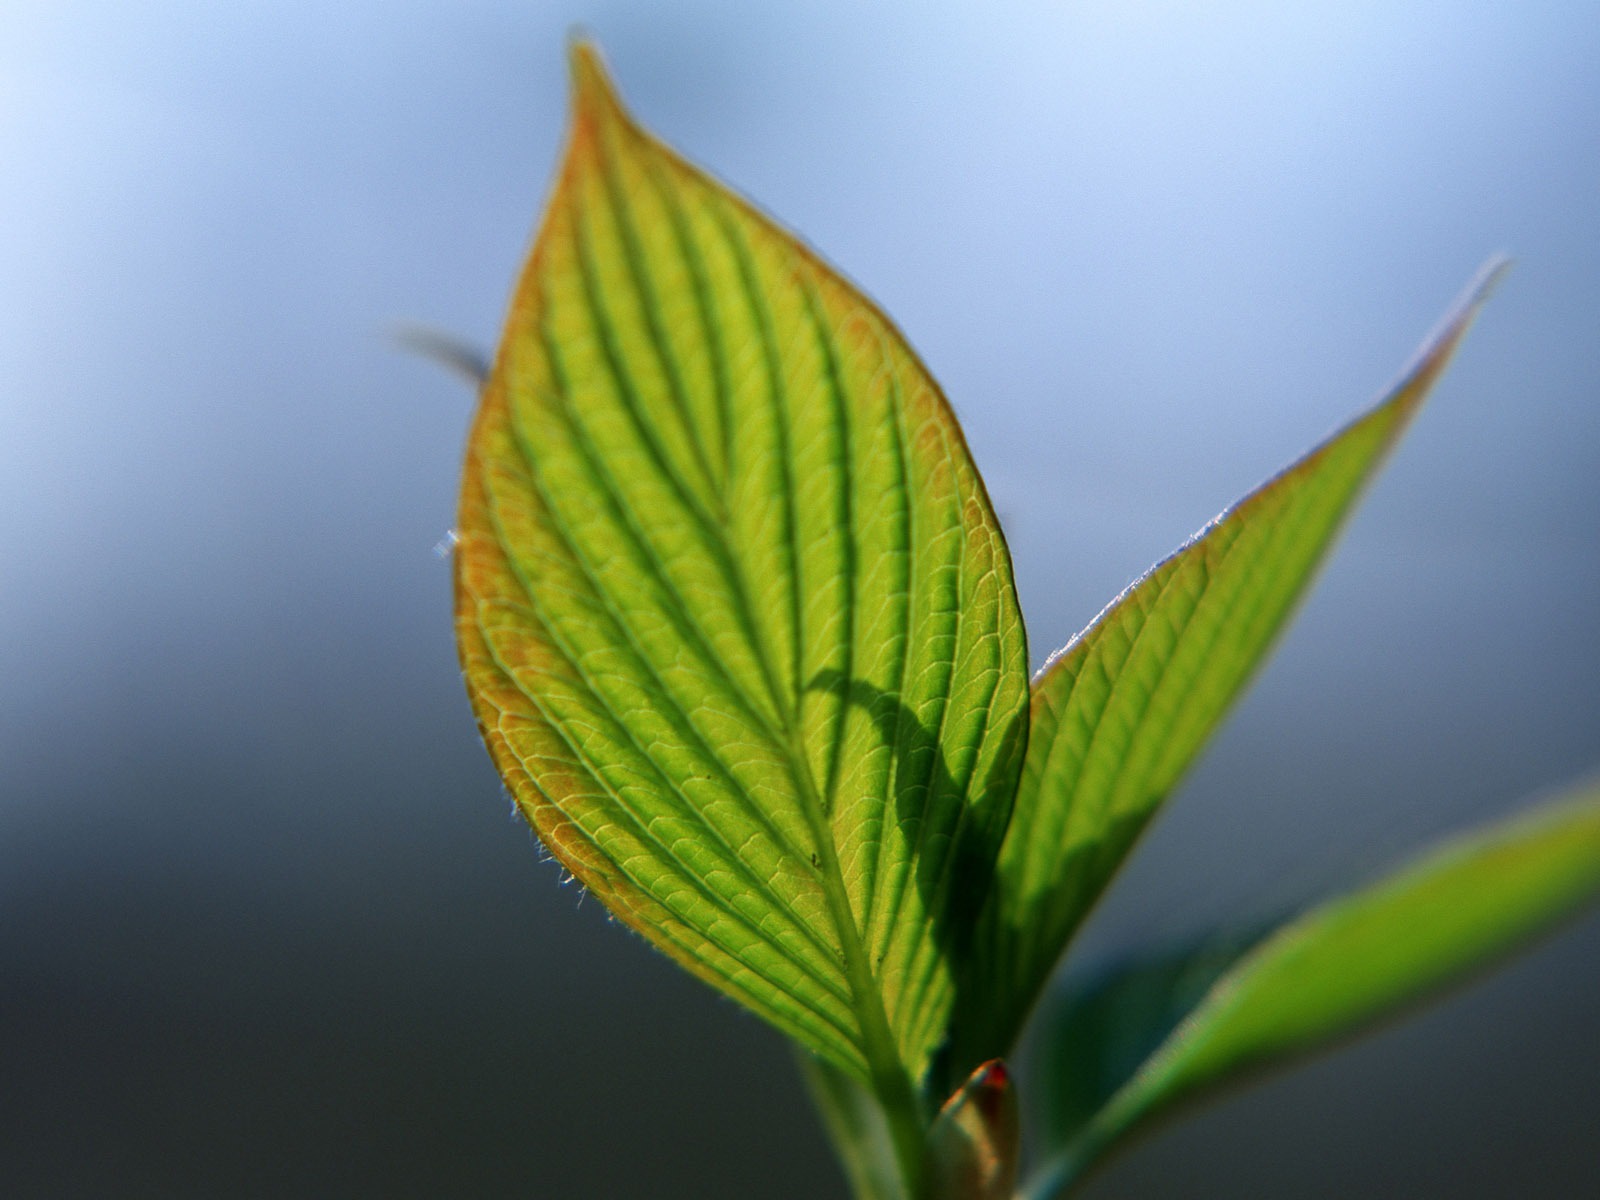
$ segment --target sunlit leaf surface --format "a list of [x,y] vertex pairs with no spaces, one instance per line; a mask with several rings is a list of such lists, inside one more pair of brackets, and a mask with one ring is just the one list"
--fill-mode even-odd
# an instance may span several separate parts
[[[1040,1198],[1060,1196],[1098,1156],[1143,1123],[1173,1106],[1241,1075],[1351,1033],[1495,960],[1600,897],[1600,784],[1591,782],[1562,800],[1450,842],[1373,885],[1321,905],[1283,926],[1229,963],[1231,952],[1213,943],[1186,962],[1178,958],[1115,975],[1062,1005],[1046,1040],[1057,1048],[1072,1047],[1077,1061],[1044,1062],[1041,1070],[1063,1073],[1053,1109],[1065,1126],[1049,1133],[1067,1145],[1028,1194]],[[1152,1022],[1143,1031],[1129,1026],[1127,1004],[1141,1005]],[[1099,1111],[1089,1115],[1084,1080],[1094,1079]],[[1136,1064],[1123,1051],[1141,1042],[1149,1054]]]
[[1079,637],[1051,659],[1033,682],[1030,735],[1024,772],[955,1033],[964,1046],[951,1065],[957,1069],[1007,1052],[1062,950],[1140,833],[1240,691],[1290,613],[1363,486],[1407,424],[1450,357],[1499,266],[1485,273],[1386,400],[1227,511],[1121,595]]
[[622,920],[689,968],[882,1095],[918,1081],[945,1026],[953,994],[952,962],[968,937],[1019,773],[1027,701],[1026,654],[1005,545],[948,404],[899,334],[870,302],[785,231],[644,132],[623,110],[591,49],[574,50],[575,104],[565,157],[470,436],[459,520],[457,631],[467,684],[486,742],[516,801],[551,852]]

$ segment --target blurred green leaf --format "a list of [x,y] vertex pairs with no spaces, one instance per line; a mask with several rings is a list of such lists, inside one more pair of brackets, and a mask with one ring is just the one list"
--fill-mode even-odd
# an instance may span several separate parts
[[[1186,968],[1213,980],[1187,1014],[1174,1021],[1174,1010],[1189,1002],[1194,990],[1178,988],[1170,1006],[1151,1005],[1153,1036],[1133,1039],[1158,1043],[1089,1120],[1051,1135],[1068,1143],[1027,1191],[1036,1200],[1061,1197],[1094,1161],[1144,1123],[1174,1106],[1245,1074],[1351,1034],[1509,953],[1600,896],[1600,783],[1590,781],[1562,799],[1452,841],[1376,883],[1307,911],[1228,964],[1229,953],[1213,945]],[[1106,1047],[1129,1039],[1115,1004],[1070,999],[1051,1020],[1047,1043],[1057,1047]],[[1158,996],[1185,967],[1176,958],[1149,971],[1133,970],[1098,985],[1102,997]],[[1070,1122],[1082,1118],[1082,1085],[1067,1084],[1057,1092],[1057,1112]],[[1123,1063],[1101,1060],[1097,1090],[1104,1093]],[[1070,1060],[1043,1065],[1052,1074],[1082,1068]]]
[[1214,933],[1195,942],[1132,958],[1082,974],[1071,974],[1045,1001],[1039,1016],[1035,1060],[1045,1067],[1034,1081],[1031,1098],[1040,1105],[1037,1149],[1060,1149],[1079,1133],[1192,1011],[1224,973],[1257,943],[1267,931]]
[[796,1055],[800,1071],[836,1151],[855,1200],[908,1200],[893,1136],[883,1109],[873,1095],[850,1075],[800,1049]]
[[1010,1051],[1037,996],[1072,936],[1139,835],[1248,680],[1290,614],[1363,487],[1407,425],[1450,357],[1501,267],[1497,264],[1485,272],[1385,400],[1227,511],[1117,598],[1089,627],[1049,661],[1033,682],[1029,741],[1023,775],[954,1030],[958,1046],[948,1065],[955,1072]]
[[575,106],[564,160],[470,435],[459,519],[457,634],[468,688],[487,746],[518,804],[551,852],[621,919],[676,959],[866,1086],[896,1113],[903,1163],[920,1156],[921,1121],[913,1091],[947,1025],[955,970],[985,892],[1020,767],[1027,698],[1025,641],[1001,531],[946,400],[901,336],[875,306],[788,233],[642,130],[623,109],[590,47],[573,54]]

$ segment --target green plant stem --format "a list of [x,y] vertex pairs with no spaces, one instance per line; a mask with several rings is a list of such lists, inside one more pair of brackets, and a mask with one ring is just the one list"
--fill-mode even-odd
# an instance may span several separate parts
[[824,1123],[848,1179],[855,1200],[912,1200],[906,1194],[896,1150],[883,1110],[875,1096],[850,1075],[797,1046],[795,1056],[799,1070]]
[[837,931],[853,1005],[861,1023],[863,1056],[867,1059],[871,1090],[882,1109],[896,1153],[908,1197],[921,1195],[926,1130],[920,1100],[899,1054],[868,957],[857,930],[854,912],[844,887],[842,871],[820,797],[797,734],[791,733],[791,752],[796,780],[818,852],[825,895]]

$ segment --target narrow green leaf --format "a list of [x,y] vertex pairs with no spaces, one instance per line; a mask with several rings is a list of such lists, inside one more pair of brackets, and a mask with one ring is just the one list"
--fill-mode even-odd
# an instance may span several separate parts
[[1385,400],[1220,516],[1116,599],[1087,629],[1050,660],[1034,681],[1026,763],[973,964],[965,976],[950,1068],[957,1071],[1010,1050],[1036,997],[1071,937],[1137,838],[1247,681],[1289,615],[1363,487],[1406,426],[1457,345],[1502,266],[1487,269]]
[[[1347,896],[1322,904],[1283,926],[1221,971],[1186,1017],[1169,1025],[1170,1032],[1046,1168],[1028,1194],[1040,1200],[1062,1196],[1087,1167],[1135,1129],[1177,1104],[1249,1072],[1347,1036],[1491,963],[1600,897],[1600,784],[1592,781],[1561,800],[1447,843],[1392,875]],[[1105,1033],[1095,1015],[1109,1010],[1068,1005],[1063,1026],[1048,1033],[1051,1045],[1092,1044]],[[1127,995],[1157,982],[1130,977],[1107,984],[1109,992]]]
[[946,400],[901,336],[874,305],[788,233],[642,130],[624,110],[590,47],[573,50],[574,110],[564,159],[470,435],[459,517],[457,629],[466,682],[486,743],[518,804],[551,852],[622,920],[687,967],[857,1079],[901,1114],[902,1159],[912,1156],[913,1090],[946,1026],[954,989],[952,964],[972,929],[1020,769],[1027,699],[1025,643],[1001,531]]
[[1035,1058],[1044,1068],[1034,1080],[1033,1098],[1040,1106],[1038,1136],[1043,1150],[1058,1149],[1071,1142],[1196,1007],[1218,980],[1269,931],[1213,933],[1198,941],[1131,958],[1084,974],[1072,973],[1047,996],[1036,1022]]

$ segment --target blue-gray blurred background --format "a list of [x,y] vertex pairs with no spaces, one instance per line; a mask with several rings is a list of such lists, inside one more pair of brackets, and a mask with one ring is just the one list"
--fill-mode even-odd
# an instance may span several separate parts
[[[843,1190],[776,1037],[626,935],[558,876],[511,813],[470,722],[451,646],[446,538],[471,390],[395,347],[393,330],[415,321],[490,347],[560,143],[567,30],[589,26],[643,119],[804,234],[893,312],[952,395],[1010,533],[1036,663],[1159,554],[1376,395],[1490,252],[1519,260],[1266,673],[1115,889],[1082,946],[1088,960],[1314,896],[1600,762],[1600,22],[1591,3],[808,3],[122,4],[10,0],[0,17],[0,1190],[8,1196],[839,1196]],[[1600,920],[1588,919],[1450,1004],[1171,1127],[1101,1176],[1094,1197],[1592,1196],[1600,1170]]]

